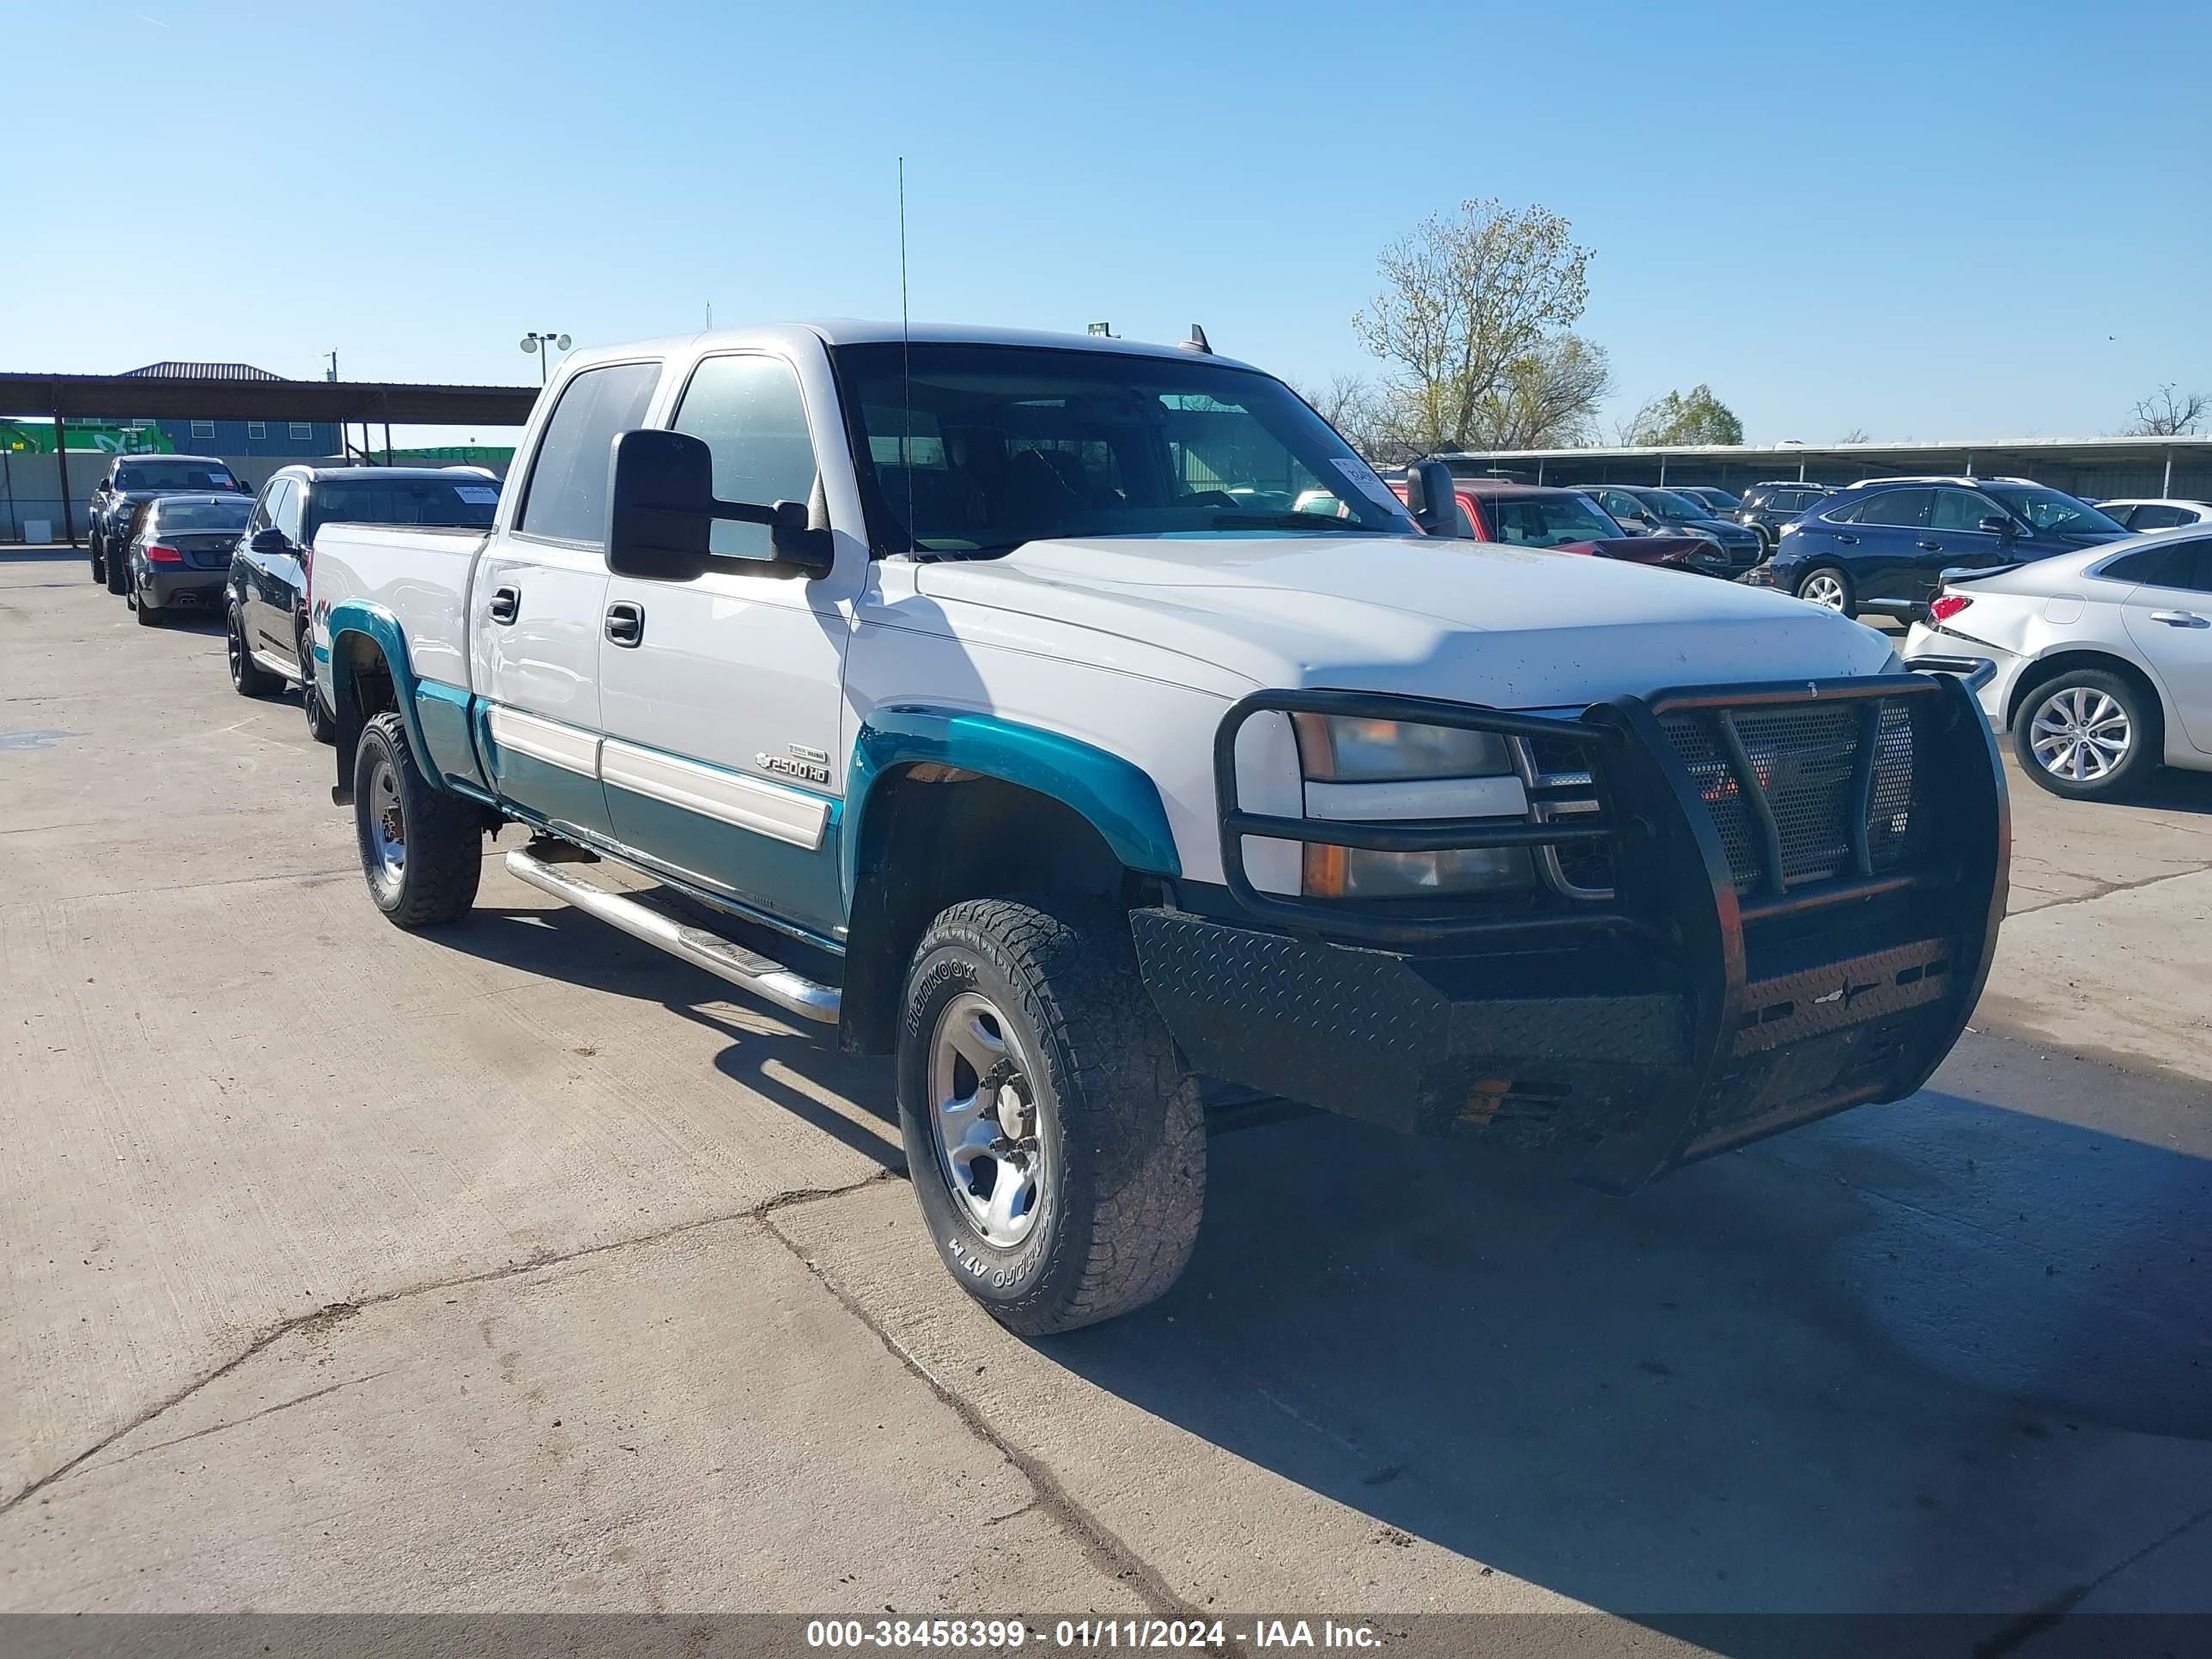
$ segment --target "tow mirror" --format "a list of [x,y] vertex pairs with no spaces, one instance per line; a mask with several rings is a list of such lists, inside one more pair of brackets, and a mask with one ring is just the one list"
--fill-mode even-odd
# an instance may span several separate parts
[[2008,516],[1990,515],[1979,520],[1977,528],[1982,532],[1994,535],[2003,540],[2012,540],[2016,533],[2014,523]]
[[1468,538],[1453,475],[1445,462],[1429,459],[1418,463],[1407,471],[1408,508],[1423,531],[1429,535],[1455,538]]
[[832,565],[832,541],[828,529],[812,527],[807,504],[786,501],[766,505],[721,501],[713,493],[713,453],[704,441],[690,434],[664,429],[639,429],[619,434],[613,442],[611,462],[606,554],[609,568],[617,574],[668,581],[690,581],[710,568],[712,526],[718,520],[767,526],[772,557],[752,561],[769,568],[815,578],[828,574]]

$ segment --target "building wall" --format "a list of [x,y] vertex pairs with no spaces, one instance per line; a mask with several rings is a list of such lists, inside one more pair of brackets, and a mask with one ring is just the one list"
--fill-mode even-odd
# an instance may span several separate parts
[[155,422],[173,445],[176,453],[244,457],[276,457],[284,460],[310,459],[337,453],[341,445],[336,423],[221,420],[210,422],[166,419]]

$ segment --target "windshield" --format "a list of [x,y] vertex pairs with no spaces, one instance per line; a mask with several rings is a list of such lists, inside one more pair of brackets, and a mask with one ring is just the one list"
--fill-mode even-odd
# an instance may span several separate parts
[[1705,505],[1673,490],[1643,489],[1632,492],[1665,520],[1673,521],[1711,519],[1713,511]]
[[221,464],[177,459],[126,462],[118,470],[115,487],[123,491],[167,489],[236,489],[240,488],[233,474]]
[[2119,535],[2126,533],[2124,526],[2099,510],[2069,495],[2039,486],[2007,485],[1982,483],[1982,489],[2039,531],[2065,534]]
[[1581,495],[1563,493],[1542,497],[1494,498],[1482,503],[1499,542],[1540,547],[1554,547],[1567,544],[1620,538],[1623,532],[1591,500]]
[[989,556],[1047,537],[1284,532],[1418,534],[1402,505],[1342,439],[1282,384],[1260,373],[1207,362],[1040,347],[886,343],[835,349],[875,551]]
[[332,522],[485,527],[492,523],[500,492],[495,481],[470,477],[457,480],[422,478],[328,480],[317,483],[312,489],[307,538],[321,525]]
[[242,531],[251,511],[252,501],[242,496],[233,499],[204,501],[172,499],[157,504],[155,523],[163,533],[186,533],[198,532]]

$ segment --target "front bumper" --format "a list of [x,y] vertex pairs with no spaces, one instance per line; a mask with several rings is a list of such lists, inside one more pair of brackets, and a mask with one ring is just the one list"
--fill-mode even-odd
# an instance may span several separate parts
[[[1917,1090],[1950,1048],[1980,992],[2004,903],[2009,832],[2002,779],[1987,726],[1957,680],[1913,675],[1822,684],[1684,691],[1598,706],[1577,722],[1593,749],[1600,819],[1614,842],[1610,896],[1431,929],[1362,927],[1363,937],[1334,937],[1327,905],[1253,892],[1235,860],[1218,915],[1165,906],[1135,912],[1133,928],[1144,979],[1172,1033],[1200,1071],[1406,1132],[1473,1134],[1563,1153],[1595,1185],[1629,1191],[1668,1169],[1863,1102],[1896,1100]],[[1872,712],[1899,703],[1912,730],[1913,863],[1869,871],[1863,846],[1854,870],[1792,882],[1778,866],[1746,881],[1742,845],[1723,845],[1711,768],[1695,780],[1660,720],[1821,704]],[[1282,823],[1240,814],[1225,793],[1224,843]],[[1593,814],[1516,825],[1518,844],[1570,823],[1587,836]],[[1305,826],[1310,838],[1376,830],[1340,823]],[[1874,785],[1870,763],[1852,775],[1867,809]],[[1763,800],[1780,763],[1770,758],[1755,787]],[[1893,735],[1878,712],[1863,729]]]

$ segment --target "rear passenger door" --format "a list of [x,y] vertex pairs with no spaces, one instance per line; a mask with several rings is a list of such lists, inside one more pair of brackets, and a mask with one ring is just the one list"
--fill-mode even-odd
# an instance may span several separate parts
[[501,799],[556,829],[605,837],[612,833],[598,772],[599,743],[599,648],[609,578],[604,557],[609,473],[614,438],[642,424],[660,375],[659,361],[585,367],[565,379],[536,445],[511,529],[479,559],[468,598],[472,689],[486,700],[487,760],[492,784]]
[[[769,564],[769,531],[758,525],[718,521],[712,528],[710,568],[690,581],[662,581],[617,574],[609,585],[599,670],[605,735],[600,767],[616,835],[649,862],[714,894],[825,939],[842,934],[843,917],[836,841],[846,759],[840,751],[843,669],[853,599],[866,563],[864,538],[840,537],[837,567],[816,580]],[[763,349],[704,357],[683,386],[670,424],[709,446],[718,500],[766,505],[780,501],[811,501],[822,516],[818,457],[842,453],[825,358],[809,378],[794,361]]]
[[1883,491],[1863,502],[1834,538],[1844,564],[1854,580],[1859,599],[1919,599],[1924,597],[1921,567],[1931,544],[1928,526],[1935,491],[1924,487]]
[[2188,538],[2171,546],[2152,575],[2130,594],[2123,607],[2128,635],[2162,681],[2192,748],[2212,754],[2212,535]]

